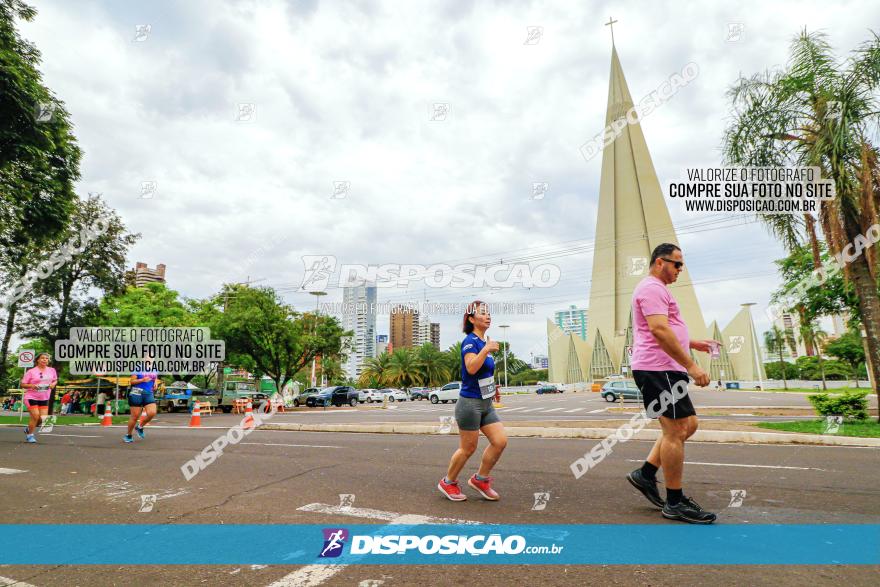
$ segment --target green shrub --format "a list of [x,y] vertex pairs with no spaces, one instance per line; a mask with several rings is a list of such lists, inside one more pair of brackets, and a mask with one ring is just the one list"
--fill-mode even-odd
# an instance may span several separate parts
[[811,403],[820,416],[841,415],[849,419],[863,420],[868,418],[868,403],[867,399],[868,391],[861,392],[857,391],[852,391],[837,395],[832,396],[826,393],[809,395],[808,399]]

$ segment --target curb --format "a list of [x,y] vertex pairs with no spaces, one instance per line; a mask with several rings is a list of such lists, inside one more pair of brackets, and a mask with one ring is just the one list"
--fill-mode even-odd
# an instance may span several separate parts
[[[788,444],[830,446],[880,447],[880,438],[870,438],[801,434],[797,433],[785,434],[764,432],[705,430],[698,430],[690,440],[700,442],[761,444],[784,445]],[[258,426],[262,430],[276,430],[310,432],[331,432],[397,434],[431,434],[450,435],[456,431],[446,433],[440,432],[440,426],[432,424],[414,424],[410,423],[394,424],[330,424],[271,423]],[[505,427],[507,437],[574,438],[603,439],[613,435],[616,428],[561,428],[539,427]],[[643,429],[632,437],[642,440],[656,440],[661,434],[660,430]]]

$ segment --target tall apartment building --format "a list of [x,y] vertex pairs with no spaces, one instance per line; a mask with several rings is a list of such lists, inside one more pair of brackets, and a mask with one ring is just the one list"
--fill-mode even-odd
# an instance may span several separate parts
[[420,320],[418,325],[417,336],[414,341],[414,346],[420,346],[426,343],[431,343],[435,348],[440,349],[440,324],[435,322],[431,322],[429,317],[422,317]]
[[572,304],[568,309],[564,310],[556,311],[554,322],[565,334],[577,334],[582,340],[586,340],[587,336],[588,312],[587,308],[578,308]]
[[360,375],[365,360],[376,356],[376,312],[377,290],[375,285],[365,284],[343,288],[343,309],[342,324],[344,329],[353,332],[348,351],[348,357],[345,368],[348,376],[355,379]]
[[160,283],[164,284],[166,282],[165,278],[166,264],[158,264],[155,269],[150,268],[146,263],[140,262],[136,262],[136,267],[125,272],[124,279],[126,284],[138,287],[143,287],[148,283]]
[[391,308],[390,321],[390,346],[394,349],[415,347],[420,338],[419,327],[420,323],[418,310],[401,305],[398,305]]

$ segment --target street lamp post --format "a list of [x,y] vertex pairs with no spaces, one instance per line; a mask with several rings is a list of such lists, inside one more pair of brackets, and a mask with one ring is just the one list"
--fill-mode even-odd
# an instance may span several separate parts
[[505,343],[504,350],[504,386],[506,389],[508,384],[507,367],[507,353],[509,344],[507,341],[507,336],[506,331],[511,325],[500,325],[499,328],[501,328],[503,332],[503,339]]
[[[327,292],[321,291],[311,291],[310,294],[316,297],[316,302],[315,321],[313,327],[313,335],[317,334],[316,333],[317,320],[319,312],[319,301],[321,296],[327,295]],[[316,387],[316,359],[317,358],[313,357],[311,372],[311,387]]]

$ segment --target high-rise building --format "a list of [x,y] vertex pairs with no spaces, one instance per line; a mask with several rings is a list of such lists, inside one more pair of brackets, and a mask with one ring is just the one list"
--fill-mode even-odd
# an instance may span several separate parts
[[418,327],[420,323],[418,310],[404,305],[398,305],[391,308],[390,319],[390,344],[394,349],[405,348],[411,348],[415,346],[419,337]]
[[375,357],[377,290],[376,285],[366,284],[343,288],[343,315],[342,324],[344,329],[353,332],[350,342],[346,371],[349,377],[356,379],[361,373],[365,359]]
[[166,268],[166,264],[158,264],[155,269],[150,268],[146,263],[140,262],[136,262],[136,267],[125,272],[124,278],[125,284],[137,287],[142,287],[149,283],[166,283],[165,276]]
[[532,357],[531,368],[536,370],[541,369],[547,369],[549,365],[549,359],[547,356],[539,355],[535,355]]
[[376,335],[376,356],[383,354],[387,350],[388,344],[388,335]]
[[429,317],[424,316],[419,319],[417,334],[414,341],[414,346],[418,347],[426,343],[430,343],[439,350],[440,346],[440,327],[439,323],[431,322]]
[[576,334],[583,340],[587,339],[588,310],[585,308],[578,308],[574,305],[570,305],[569,309],[556,311],[554,323],[567,334]]

